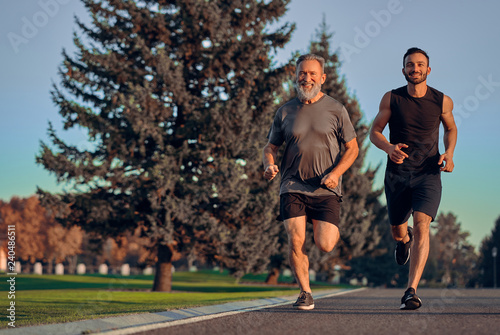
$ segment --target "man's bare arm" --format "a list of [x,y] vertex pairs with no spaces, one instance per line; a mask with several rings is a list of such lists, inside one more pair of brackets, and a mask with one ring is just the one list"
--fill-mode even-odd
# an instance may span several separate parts
[[263,158],[264,174],[264,178],[271,180],[277,175],[279,171],[278,166],[274,163],[276,162],[276,158],[279,147],[268,142],[264,147],[263,150]]
[[348,142],[344,145],[346,149],[341,158],[339,162],[332,171],[323,177],[321,183],[322,184],[331,189],[335,188],[338,185],[340,176],[342,176],[351,166],[354,162],[358,155],[359,150],[356,138],[355,138]]
[[387,153],[390,158],[394,163],[399,164],[403,163],[404,159],[408,158],[408,156],[405,152],[400,149],[405,148],[409,146],[403,143],[391,144],[383,134],[383,131],[388,123],[391,116],[390,104],[391,92],[387,92],[383,97],[380,103],[379,112],[375,118],[372,125],[370,132],[370,139],[373,144],[380,149]]
[[452,114],[453,106],[453,102],[451,98],[445,95],[443,102],[443,112],[441,115],[441,119],[444,129],[444,137],[443,139],[445,148],[445,152],[440,157],[438,164],[440,165],[445,161],[445,166],[441,167],[441,171],[446,172],[452,172],[454,168],[454,163],[453,158],[457,140],[457,127],[455,123],[453,113]]

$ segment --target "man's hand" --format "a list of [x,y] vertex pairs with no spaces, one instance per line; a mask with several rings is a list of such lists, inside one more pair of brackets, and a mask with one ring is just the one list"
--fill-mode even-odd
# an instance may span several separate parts
[[332,189],[336,188],[339,182],[339,176],[331,172],[330,172],[322,178],[321,183],[321,184],[326,186],[327,188]]
[[278,174],[279,170],[277,165],[268,165],[265,170],[264,174],[264,178],[271,181],[274,177]]
[[408,148],[408,145],[401,143],[397,143],[399,144],[393,145],[391,146],[388,151],[389,158],[395,163],[398,164],[402,164],[404,160],[405,159],[409,157],[406,153],[401,150],[403,148]]
[[[453,156],[445,152],[445,153],[440,156],[438,163],[439,166],[440,164],[441,168],[439,169],[444,172],[452,172],[454,168]],[[441,165],[445,162],[444,166],[442,166]]]

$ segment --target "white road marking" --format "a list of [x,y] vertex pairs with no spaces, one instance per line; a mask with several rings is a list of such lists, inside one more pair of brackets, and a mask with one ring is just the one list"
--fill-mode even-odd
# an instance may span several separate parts
[[[290,304],[292,300],[288,300],[284,302],[241,309],[237,310],[191,317],[183,319],[157,323],[139,326],[135,326],[121,329],[102,332],[107,335],[125,335],[152,330],[188,324],[210,320],[222,317],[228,316],[274,307]],[[316,300],[360,291],[367,289],[365,288],[358,288],[360,289],[346,290],[318,296],[314,298]]]

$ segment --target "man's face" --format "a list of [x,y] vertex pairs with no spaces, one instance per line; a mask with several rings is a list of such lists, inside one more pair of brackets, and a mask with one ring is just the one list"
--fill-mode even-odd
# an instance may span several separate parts
[[300,63],[297,69],[297,77],[295,85],[299,100],[302,101],[308,101],[314,99],[319,93],[321,89],[321,86],[325,79],[327,75],[323,74],[321,66],[319,62],[315,60],[305,60]]
[[424,54],[418,53],[413,54],[409,55],[405,58],[405,65],[403,69],[403,73],[407,81],[408,82],[414,84],[418,84],[426,81],[427,76],[431,69],[428,65],[427,59]]

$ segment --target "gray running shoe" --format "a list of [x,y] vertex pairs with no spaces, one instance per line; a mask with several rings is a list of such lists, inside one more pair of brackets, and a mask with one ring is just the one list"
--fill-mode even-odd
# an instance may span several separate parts
[[401,300],[401,304],[400,309],[405,310],[414,310],[419,308],[423,305],[421,300],[416,294],[414,289],[410,287],[406,290],[404,295]]
[[413,239],[412,227],[408,227],[408,234],[410,238],[410,239],[407,243],[403,243],[402,241],[397,242],[396,248],[395,251],[395,257],[397,264],[402,265],[406,264],[410,258],[410,249]]
[[311,293],[306,292],[302,291],[299,295],[298,299],[297,300],[293,305],[294,309],[305,310],[310,310],[314,309],[314,301],[312,296]]

